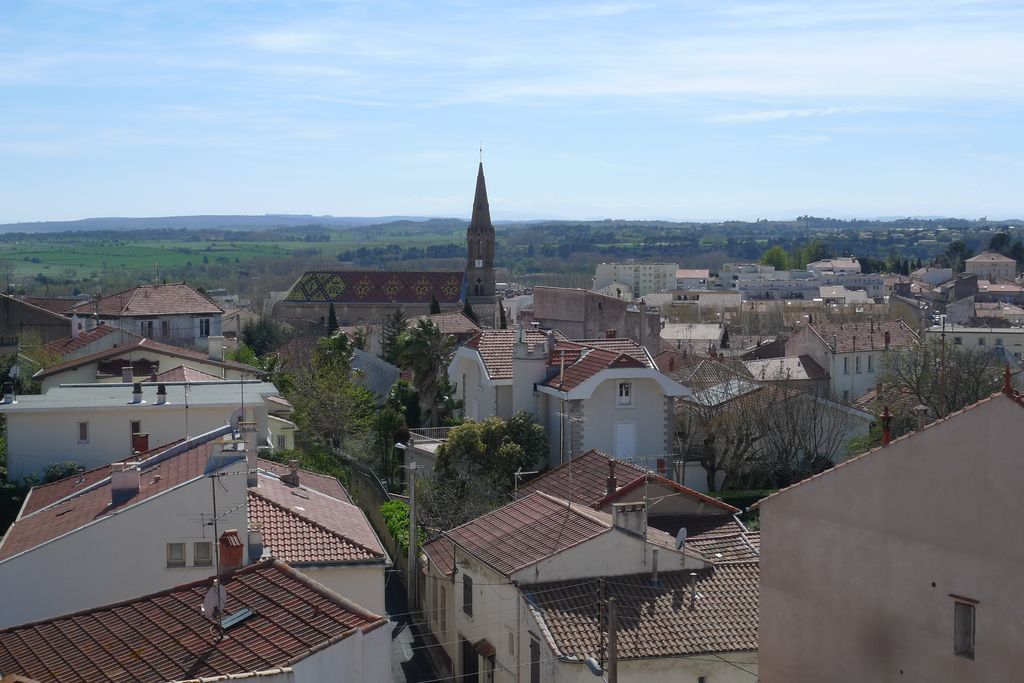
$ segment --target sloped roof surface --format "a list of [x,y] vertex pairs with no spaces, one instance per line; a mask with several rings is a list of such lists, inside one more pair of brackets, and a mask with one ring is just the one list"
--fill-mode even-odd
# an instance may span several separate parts
[[[464,344],[468,348],[475,349],[479,354],[491,379],[512,379],[512,360],[517,330],[484,330]],[[539,344],[545,343],[548,339],[547,333],[527,329],[525,333],[527,343],[531,349]]]
[[[519,486],[517,497],[521,498],[538,491],[584,505],[590,506],[607,495],[607,480],[611,457],[593,449],[574,458],[569,462],[551,470]],[[645,471],[634,465],[621,461],[616,461],[615,474],[618,485],[623,486],[645,476]]]
[[888,332],[890,336],[889,348],[903,348],[915,345],[919,340],[918,336],[903,320],[862,323],[814,323],[808,325],[812,333],[816,334],[835,353],[847,353],[856,351],[885,350],[885,333]]
[[966,262],[971,263],[980,263],[984,262],[991,263],[999,262],[1006,263],[1015,263],[1014,259],[997,253],[985,251],[973,257],[966,259]]
[[219,315],[223,313],[223,309],[185,282],[164,284],[139,286],[103,297],[97,302],[85,301],[73,308],[84,313],[97,313],[101,316],[145,317],[150,316],[191,314],[204,315]]
[[[724,563],[698,571],[694,609],[690,610],[689,570],[659,573],[659,586],[652,586],[650,574],[608,578],[605,582],[605,594],[616,599],[618,616],[618,655],[620,659],[651,658],[748,651],[757,650],[759,567],[757,562]],[[600,657],[602,640],[599,612],[595,603],[602,599],[599,580],[589,582],[569,581],[535,584],[521,589],[528,599],[531,611],[541,624],[546,637],[558,656],[582,660],[587,657]]]
[[591,349],[584,352],[577,361],[566,367],[564,373],[557,374],[546,381],[545,385],[564,391],[569,391],[577,387],[587,380],[604,370],[616,368],[648,368],[647,363],[625,353],[599,349]]
[[363,512],[352,503],[330,497],[303,486],[293,487],[274,477],[264,475],[259,478],[259,487],[249,490],[250,520],[259,522],[263,528],[265,546],[269,548],[275,557],[290,563],[302,564],[377,559],[385,557],[384,550]]
[[586,347],[601,349],[618,353],[623,353],[640,361],[646,365],[650,366],[650,361],[644,348],[630,338],[618,337],[612,338],[584,339],[572,340],[573,343]]
[[[120,505],[111,505],[112,495],[109,480],[74,497],[62,500],[22,517],[9,529],[0,546],[0,561],[4,560],[116,512],[128,505],[133,505],[158,495],[178,485],[202,476],[212,454],[221,451],[217,437],[229,432],[226,426],[194,440],[195,446],[142,468],[140,490],[136,495]],[[152,459],[159,460],[159,454]]]
[[53,341],[45,344],[43,348],[46,353],[55,355],[61,357],[85,346],[92,342],[118,330],[119,329],[109,325],[99,325],[96,327],[82,332],[76,337],[69,337]]
[[244,372],[258,373],[258,369],[243,363],[232,361],[219,361],[210,359],[208,354],[195,351],[159,342],[146,338],[139,338],[133,342],[125,345],[100,351],[52,365],[37,372],[33,377],[40,379],[56,374],[65,370],[77,368],[90,363],[110,359],[131,351],[149,351],[156,353],[198,362],[219,367],[229,368]]
[[433,295],[441,304],[453,304],[459,302],[464,278],[463,272],[398,272],[370,271],[306,271],[295,283],[285,297],[285,301],[299,303],[429,303]]
[[[326,495],[349,503],[353,502],[347,491],[335,477],[306,470],[300,470],[300,483],[303,487],[310,488]],[[290,469],[287,465],[280,464],[260,457],[257,462],[260,469],[278,476],[288,473]]]
[[805,355],[753,360],[745,361],[746,368],[755,379],[769,381],[796,380],[818,380],[827,378],[827,373],[812,357]]
[[223,381],[225,380],[221,377],[182,365],[175,367],[160,373],[156,377],[156,382],[186,382]]
[[533,493],[454,529],[443,536],[428,543],[424,548],[431,560],[445,573],[450,573],[454,565],[455,543],[460,552],[467,552],[505,575],[509,575],[520,569],[607,531],[611,528],[610,516],[539,493]]
[[421,316],[435,323],[443,334],[460,335],[474,334],[482,329],[481,327],[461,311],[451,311],[451,312]]
[[74,308],[89,300],[85,299],[56,297],[31,297],[25,296],[21,300],[36,307],[45,309],[53,313],[60,314],[69,313]]
[[226,615],[248,608],[253,614],[228,630],[226,639],[217,640],[210,621],[199,611],[211,580],[195,582],[133,600],[0,631],[0,672],[24,674],[42,683],[129,682],[148,683],[233,675],[287,666],[354,632],[368,632],[387,624],[385,619],[317,586],[282,562],[266,561],[237,571],[223,583],[227,592]]

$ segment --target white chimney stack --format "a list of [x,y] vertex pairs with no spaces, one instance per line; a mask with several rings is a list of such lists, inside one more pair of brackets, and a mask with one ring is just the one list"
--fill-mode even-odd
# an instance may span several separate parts
[[138,382],[133,383],[133,388],[131,404],[140,404],[144,402],[143,399],[142,384]]
[[225,354],[224,341],[224,336],[210,336],[208,339],[208,355],[209,359],[214,361],[223,362]]
[[127,384],[132,384],[134,381],[133,373],[133,369],[132,365],[122,366],[122,383]]
[[124,463],[115,463],[111,465],[111,501],[113,505],[118,505],[129,500],[139,493],[141,485],[141,472],[136,462],[126,462]]
[[634,502],[632,503],[613,503],[613,527],[628,533],[642,537],[646,537],[647,525],[647,517],[646,502]]

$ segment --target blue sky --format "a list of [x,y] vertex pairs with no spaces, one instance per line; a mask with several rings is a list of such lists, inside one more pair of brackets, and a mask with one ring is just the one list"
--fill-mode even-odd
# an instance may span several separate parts
[[886,2],[615,1],[479,2],[184,0],[3,0],[0,4],[0,221],[212,213],[469,216],[478,145],[482,143],[494,218],[779,219],[804,214],[839,216],[934,215],[1024,217],[1024,3],[976,0],[890,0]]

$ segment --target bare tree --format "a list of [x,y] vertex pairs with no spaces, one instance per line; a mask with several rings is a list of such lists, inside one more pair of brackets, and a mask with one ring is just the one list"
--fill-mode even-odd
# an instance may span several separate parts
[[1000,388],[1002,380],[1002,362],[995,353],[932,340],[889,354],[883,376],[883,381],[914,397],[919,403],[930,408],[930,414],[943,417],[990,395]]

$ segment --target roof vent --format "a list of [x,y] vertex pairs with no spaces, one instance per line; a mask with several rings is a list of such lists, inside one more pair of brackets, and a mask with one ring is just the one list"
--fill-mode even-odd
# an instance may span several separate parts
[[167,402],[167,392],[166,387],[163,383],[159,383],[157,387],[157,396],[156,405],[165,405]]
[[130,402],[132,404],[139,404],[144,403],[142,396],[142,384],[136,381],[133,386],[132,398]]

